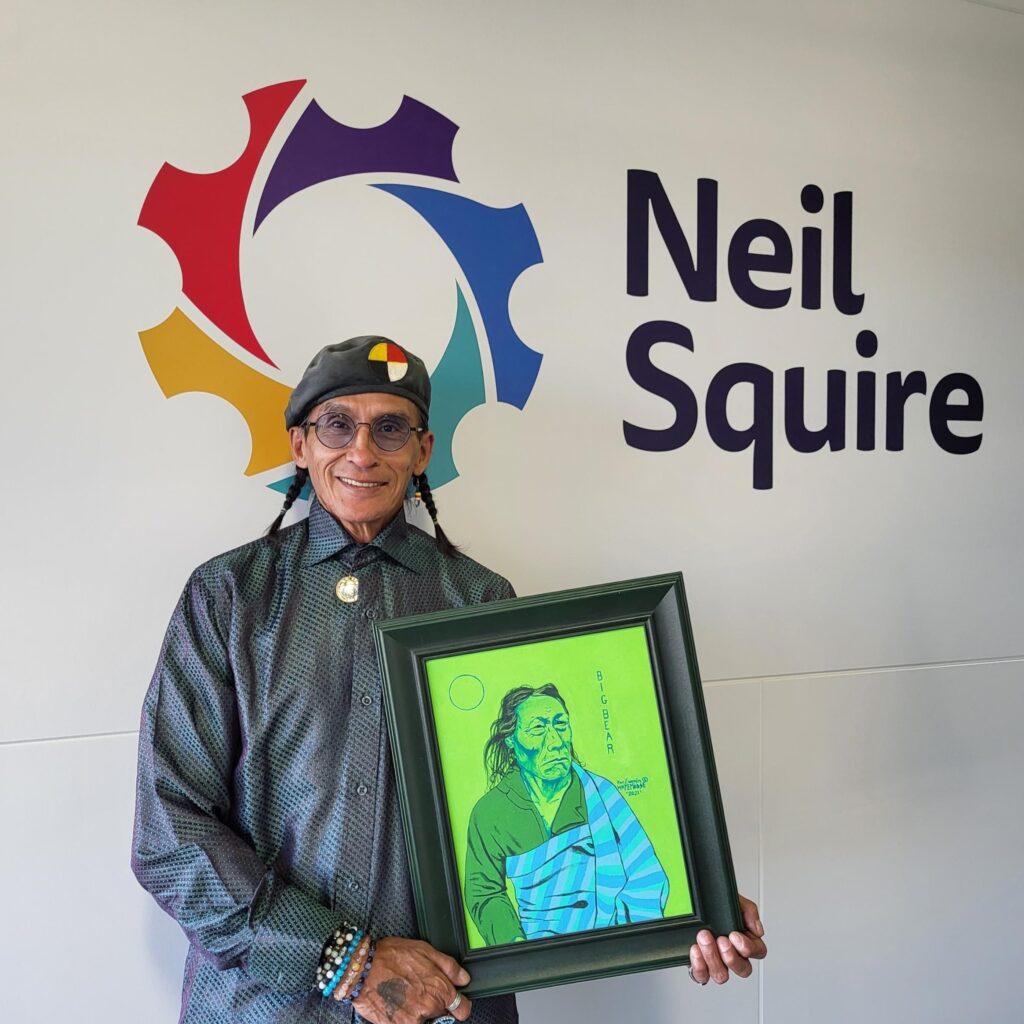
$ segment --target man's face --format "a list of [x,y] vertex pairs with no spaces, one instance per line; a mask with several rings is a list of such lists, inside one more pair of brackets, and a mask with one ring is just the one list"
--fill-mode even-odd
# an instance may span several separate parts
[[[308,469],[313,488],[321,505],[339,521],[354,539],[363,543],[372,540],[401,507],[411,476],[425,472],[433,447],[433,433],[412,434],[404,446],[395,452],[381,450],[371,440],[368,427],[358,427],[354,439],[343,449],[331,449],[322,444],[311,425],[308,429],[292,428],[290,434],[293,457],[297,466]],[[371,423],[379,416],[390,414],[402,416],[414,427],[421,425],[420,413],[411,401],[397,395],[366,393],[329,399],[313,408],[307,418],[311,424],[326,412],[342,412],[358,423]]]
[[568,714],[562,704],[555,698],[545,695],[537,695],[528,698],[518,705],[516,730],[506,741],[512,750],[523,773],[548,783],[564,781],[571,770],[572,731]]

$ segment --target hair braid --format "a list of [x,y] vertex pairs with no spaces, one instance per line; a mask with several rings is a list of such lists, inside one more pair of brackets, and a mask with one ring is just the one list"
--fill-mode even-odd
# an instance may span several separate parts
[[454,557],[458,552],[458,548],[451,542],[438,522],[437,510],[427,478],[426,472],[415,476],[414,480],[434,527],[436,543],[443,554],[449,557]]
[[280,528],[286,514],[302,491],[308,479],[308,469],[297,467],[293,480],[285,496],[281,510],[268,529],[267,536],[275,536]]

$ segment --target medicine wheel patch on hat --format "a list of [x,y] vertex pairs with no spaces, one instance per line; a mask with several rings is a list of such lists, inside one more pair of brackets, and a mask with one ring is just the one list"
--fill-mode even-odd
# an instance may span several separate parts
[[369,361],[378,365],[382,371],[386,372],[387,379],[395,383],[405,377],[408,370],[408,360],[403,350],[393,343],[383,342],[374,345],[368,356]]

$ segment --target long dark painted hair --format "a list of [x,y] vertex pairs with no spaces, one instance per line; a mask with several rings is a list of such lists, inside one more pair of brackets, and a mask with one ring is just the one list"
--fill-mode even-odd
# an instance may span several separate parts
[[[490,737],[484,747],[483,758],[489,789],[494,787],[506,774],[517,767],[516,757],[505,741],[515,732],[517,721],[517,707],[531,696],[550,696],[557,700],[568,715],[568,709],[555,684],[544,684],[538,687],[522,686],[514,688],[506,693],[502,700],[498,718],[492,723]],[[570,746],[570,756],[573,761],[579,761],[574,747]]]

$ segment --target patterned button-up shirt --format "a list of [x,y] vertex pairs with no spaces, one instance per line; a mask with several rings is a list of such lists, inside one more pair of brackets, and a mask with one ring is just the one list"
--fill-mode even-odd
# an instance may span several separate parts
[[[314,499],[308,520],[215,558],[193,572],[172,618],[142,712],[132,866],[140,882],[180,924],[190,940],[183,985],[182,1023],[349,1021],[353,1011],[313,991],[315,971],[325,939],[344,919],[364,925],[374,936],[416,936],[416,923],[371,621],[514,596],[508,582],[467,557],[444,558],[430,536],[397,517],[369,544],[357,544]],[[508,1024],[517,1020],[513,997],[475,1001],[473,1024]],[[358,578],[358,601],[344,604],[336,595],[336,583],[345,574]]]

